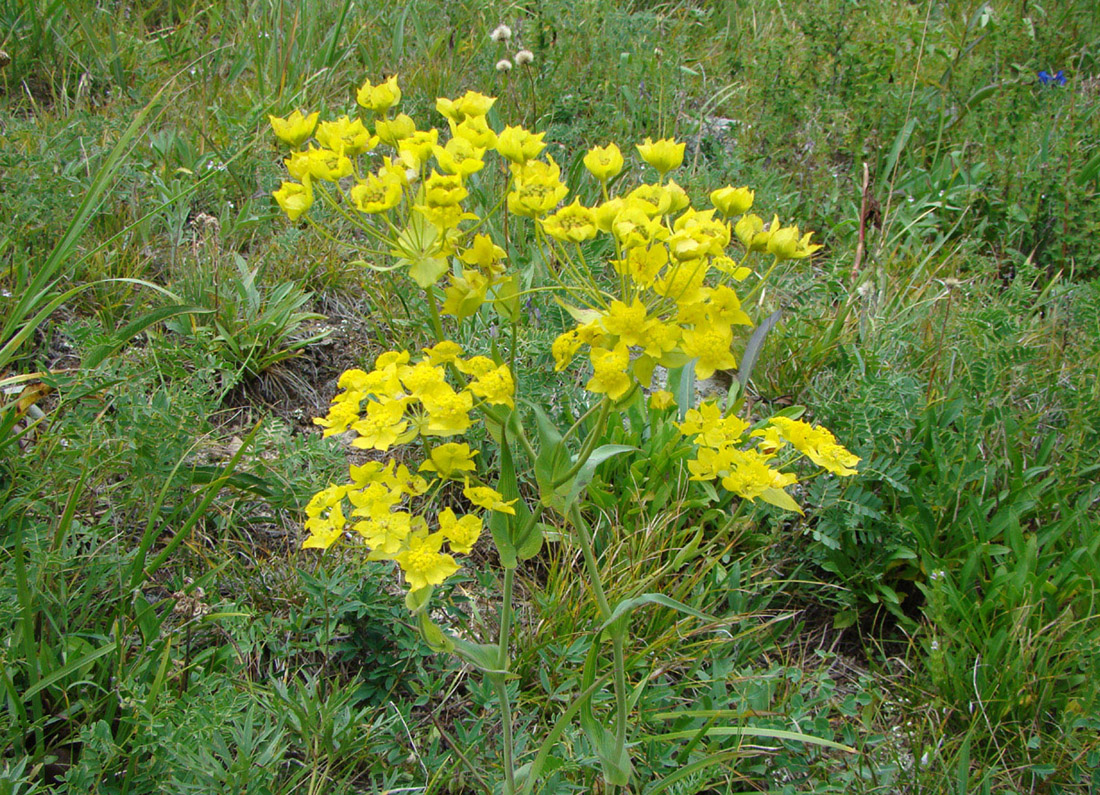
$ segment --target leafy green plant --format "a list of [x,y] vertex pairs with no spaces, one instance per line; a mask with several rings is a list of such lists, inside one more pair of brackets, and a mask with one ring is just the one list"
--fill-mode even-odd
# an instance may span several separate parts
[[324,320],[324,315],[300,311],[312,297],[291,282],[280,284],[268,293],[257,284],[260,268],[249,269],[244,259],[234,254],[237,275],[219,280],[214,274],[212,283],[204,281],[211,275],[202,275],[184,287],[183,293],[210,314],[175,318],[166,324],[170,330],[202,341],[232,384],[242,377],[255,377],[284,361],[298,355],[308,346],[329,336],[333,329],[324,329],[311,335],[303,329],[311,321]]

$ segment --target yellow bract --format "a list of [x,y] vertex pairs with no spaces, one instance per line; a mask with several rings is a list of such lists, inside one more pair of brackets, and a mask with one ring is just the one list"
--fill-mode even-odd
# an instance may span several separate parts
[[621,172],[624,165],[624,159],[618,146],[614,142],[602,147],[594,147],[584,157],[583,162],[587,170],[601,182],[606,183]]
[[359,105],[379,115],[385,114],[389,109],[400,101],[402,94],[397,82],[397,75],[393,75],[386,81],[378,85],[374,85],[368,80],[358,89],[356,98]]
[[274,133],[281,141],[295,147],[299,146],[311,136],[317,124],[319,113],[314,112],[305,117],[299,110],[295,110],[285,119],[272,115],[268,117]]
[[644,143],[637,145],[637,149],[643,160],[656,169],[662,177],[669,172],[677,168],[682,164],[686,143],[678,143],[671,139],[660,139],[655,142],[647,136]]

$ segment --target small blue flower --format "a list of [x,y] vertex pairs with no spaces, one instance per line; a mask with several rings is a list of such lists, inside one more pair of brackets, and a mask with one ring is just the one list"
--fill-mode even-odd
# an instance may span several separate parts
[[1066,85],[1066,78],[1063,70],[1059,70],[1056,74],[1052,75],[1048,72],[1043,70],[1038,73],[1038,78],[1041,85],[1047,86],[1051,85],[1062,86]]

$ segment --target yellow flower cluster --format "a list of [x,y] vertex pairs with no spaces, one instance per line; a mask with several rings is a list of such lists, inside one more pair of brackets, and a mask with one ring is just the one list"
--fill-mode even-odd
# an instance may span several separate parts
[[769,422],[782,440],[788,442],[817,465],[836,475],[845,476],[856,474],[857,470],[854,468],[860,459],[838,443],[833,434],[825,428],[812,426],[802,421],[780,416],[771,418]]
[[[433,473],[433,483],[418,474],[414,474],[403,464],[375,462],[350,467],[350,483],[327,487],[312,498],[306,507],[308,537],[303,544],[304,548],[327,549],[348,536],[367,546],[370,560],[393,560],[401,567],[411,593],[440,584],[460,569],[452,554],[468,554],[481,535],[484,520],[479,512],[468,512],[459,517],[450,506],[436,513],[434,531],[421,513],[409,511],[411,499],[436,492],[443,481],[462,475],[467,478],[474,468],[472,458],[476,453],[463,444],[447,443],[433,449],[430,460],[421,465],[420,471]],[[482,486],[473,486],[467,481],[464,493],[471,505],[490,510],[512,510],[495,490]],[[445,542],[450,552],[441,551]]]
[[[423,515],[408,510],[411,498],[436,495],[445,481],[461,481],[466,502],[483,510],[514,514],[515,508],[496,490],[478,482],[474,460],[477,452],[464,443],[449,442],[433,445],[425,438],[428,454],[415,475],[403,464],[375,462],[350,467],[350,483],[324,488],[308,503],[305,548],[326,549],[345,537],[356,538],[370,549],[370,559],[397,561],[412,592],[442,583],[459,569],[452,555],[442,551],[445,542],[451,553],[468,554],[480,535],[483,523],[480,513],[468,512],[459,517],[450,506],[437,513],[434,532]],[[466,431],[472,423],[471,412],[481,403],[514,407],[514,383],[509,368],[481,355],[463,359],[461,346],[446,340],[428,349],[415,362],[408,351],[391,351],[378,356],[373,371],[349,370],[340,377],[340,389],[327,416],[314,421],[325,428],[324,436],[351,431],[354,435],[352,446],[382,450],[422,437],[447,437]],[[462,383],[457,389],[448,382],[448,367]]]
[[[856,474],[854,467],[860,459],[840,445],[828,430],[782,416],[770,418],[765,428],[750,432],[749,424],[737,416],[723,416],[716,402],[708,401],[686,412],[684,420],[676,424],[683,435],[691,437],[698,447],[696,458],[687,462],[692,480],[707,481],[718,479],[726,490],[750,501],[759,498],[783,508],[797,508],[792,499],[783,493],[784,488],[798,482],[795,474],[782,472],[771,465],[779,450],[788,443],[816,464],[835,474],[844,476]],[[756,447],[747,446],[751,439],[757,439]]]
[[[620,277],[619,294],[613,297],[592,289],[585,296],[590,307],[571,309],[577,324],[556,339],[552,348],[557,370],[565,369],[585,345],[593,372],[586,389],[618,400],[628,394],[636,382],[647,384],[656,365],[675,368],[695,359],[696,376],[708,379],[716,370],[734,368],[738,364],[733,352],[734,326],[752,324],[728,280],[741,281],[752,272],[745,264],[751,251],[769,251],[779,260],[806,257],[818,248],[794,227],[781,227],[776,217],[766,231],[758,216],[747,214],[755,195],[749,188],[728,186],[711,193],[712,209],[694,209],[684,189],[664,176],[682,163],[684,146],[669,139],[649,140],[637,147],[640,157],[658,172],[660,179],[611,198],[606,187],[625,165],[622,153],[614,143],[590,150],[582,162],[604,188],[604,202],[588,208],[576,201],[540,221],[545,234],[564,244],[575,244],[605,234],[612,237],[618,256],[611,262]],[[743,244],[741,261],[733,259],[726,251],[735,238]],[[739,230],[743,227],[753,230],[748,242]],[[737,215],[743,216],[733,229],[729,219]]]
[[[372,372],[352,368],[341,375],[338,385],[342,391],[335,396],[327,416],[313,421],[324,428],[324,437],[351,431],[356,435],[350,444],[358,448],[386,451],[393,445],[406,443],[419,436],[447,437],[463,433],[472,425],[471,413],[479,402],[514,407],[514,380],[508,367],[484,356],[462,359],[462,349],[457,343],[445,340],[423,351],[423,355],[413,362],[409,351],[390,351],[378,356]],[[448,365],[463,378],[458,390],[448,382]]]

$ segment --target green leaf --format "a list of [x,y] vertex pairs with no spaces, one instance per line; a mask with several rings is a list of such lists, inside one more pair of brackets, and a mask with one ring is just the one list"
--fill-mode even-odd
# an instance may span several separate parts
[[506,676],[508,672],[499,667],[499,657],[500,651],[498,647],[494,645],[482,644],[466,641],[456,637],[449,637],[448,639],[455,653],[476,668],[486,673]]
[[424,612],[434,590],[434,587],[430,585],[415,591],[411,590],[405,594],[405,603],[408,610],[413,613]]
[[695,396],[695,375],[694,360],[691,361],[678,368],[668,370],[668,388],[675,396],[676,405],[678,410],[678,420],[683,421],[687,411],[693,407]]
[[114,651],[116,647],[114,644],[109,643],[69,662],[41,679],[34,685],[28,688],[22,695],[24,701],[31,698],[55,683],[84,668],[96,660]]
[[565,506],[566,510],[570,508],[593,477],[596,469],[603,461],[626,452],[638,451],[638,447],[618,444],[608,444],[595,448],[577,474],[566,498]]
[[554,485],[568,471],[569,463],[566,447],[563,442],[563,435],[542,408],[536,404],[525,401],[535,415],[537,433],[539,438],[539,451],[534,463],[535,478],[540,491],[540,499],[544,505],[549,506],[554,502]]
[[453,640],[447,637],[437,625],[431,621],[427,611],[422,611],[417,614],[419,629],[424,640],[433,651],[450,653],[456,649]]
[[[857,749],[833,741],[793,731],[746,726],[747,727],[711,727],[704,732],[708,736],[734,736],[771,738],[822,746],[851,753],[857,753]],[[653,735],[646,735],[640,739],[646,741],[665,741],[692,738],[698,734],[698,729],[693,729]],[[679,715],[683,713],[671,713]]]
[[657,604],[700,619],[709,622],[716,622],[720,619],[708,615],[662,594],[648,593],[619,602],[614,608],[610,617],[597,630],[602,631],[608,628],[617,621],[639,608],[651,604]]
[[184,305],[161,307],[146,313],[117,331],[111,341],[97,346],[81,364],[86,369],[93,369],[108,357],[115,353],[131,339],[148,328],[160,322],[179,315],[190,314],[208,314],[213,311],[195,306]]
[[737,377],[742,389],[747,387],[752,372],[763,346],[767,335],[780,321],[782,314],[782,310],[777,310],[764,320],[754,331],[745,347]]
[[519,299],[520,291],[517,277],[513,275],[502,280],[496,287],[492,307],[501,318],[510,323],[518,323],[521,318],[520,303]]
[[1077,185],[1082,186],[1091,180],[1095,178],[1100,171],[1100,151],[1097,151],[1087,162],[1075,179]]

